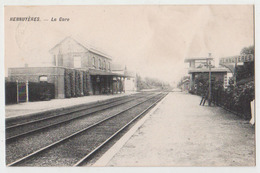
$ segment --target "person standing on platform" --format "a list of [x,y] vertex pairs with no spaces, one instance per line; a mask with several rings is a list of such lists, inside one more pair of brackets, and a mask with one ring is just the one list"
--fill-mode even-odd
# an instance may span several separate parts
[[200,104],[201,106],[201,103],[203,107],[205,103],[207,99],[208,101],[208,90],[205,90],[207,91],[202,93],[202,98]]

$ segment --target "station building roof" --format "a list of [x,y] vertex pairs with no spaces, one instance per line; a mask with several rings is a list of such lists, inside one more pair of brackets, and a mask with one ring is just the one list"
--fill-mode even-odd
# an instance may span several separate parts
[[136,76],[135,72],[127,69],[127,67],[119,64],[114,64],[114,62],[111,66],[112,72],[117,73],[123,74],[127,77],[134,77]]
[[183,61],[186,62],[195,61],[208,60],[213,60],[213,58],[207,58],[199,57],[197,58],[187,58]]
[[[66,53],[75,52],[83,52],[88,51],[103,57],[107,59],[112,60],[112,57],[101,51],[89,44],[82,41],[78,41],[73,38],[69,36],[69,37],[64,38],[64,39],[53,47],[49,52],[52,53],[59,51]],[[111,76],[118,77],[131,77],[130,74],[128,74],[124,73],[124,68],[123,66],[111,63],[111,67],[112,71],[106,71],[98,69],[91,69],[93,68],[88,69],[90,75]],[[119,70],[117,69],[123,69],[123,71]]]
[[87,43],[80,42],[69,36],[65,38],[57,44],[51,49],[48,51],[51,53],[56,52],[54,51],[58,49],[57,48],[61,49],[65,49],[61,52],[64,52],[69,51],[67,47],[63,47],[62,45],[66,42],[68,41],[72,41],[76,45],[79,47],[81,47],[81,49],[75,47],[75,46],[71,48],[70,46],[70,51],[72,50],[77,52],[78,51],[82,51],[82,49],[93,53],[101,56],[107,59],[112,60],[112,57],[103,52],[99,50],[93,46]]

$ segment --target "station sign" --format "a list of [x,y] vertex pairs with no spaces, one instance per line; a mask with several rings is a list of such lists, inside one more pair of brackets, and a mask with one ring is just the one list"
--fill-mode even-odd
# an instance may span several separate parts
[[40,76],[39,78],[40,82],[47,82],[48,80],[47,76]]
[[219,62],[220,64],[233,63],[247,62],[251,62],[254,61],[254,57],[253,54],[247,54],[249,55],[244,55],[234,56],[230,57],[220,58]]

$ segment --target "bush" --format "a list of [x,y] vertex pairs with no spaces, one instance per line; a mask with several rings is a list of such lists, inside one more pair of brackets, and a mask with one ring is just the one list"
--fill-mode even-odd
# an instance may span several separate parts
[[234,112],[242,117],[246,119],[250,119],[251,117],[251,110],[250,103],[253,99],[254,101],[255,93],[254,88],[255,88],[254,84],[254,80],[249,82],[235,86],[230,86],[226,89],[224,91],[223,87],[221,88],[213,88],[212,93],[213,98],[218,98],[212,101],[214,102],[214,101],[218,104],[216,105],[221,105],[227,109]]
[[254,100],[255,94],[254,87],[255,89],[254,82],[255,81],[252,81],[238,86],[234,89],[233,96],[234,104],[237,108],[242,115],[243,113],[244,118],[246,118],[246,119],[251,117],[251,113],[250,102]]

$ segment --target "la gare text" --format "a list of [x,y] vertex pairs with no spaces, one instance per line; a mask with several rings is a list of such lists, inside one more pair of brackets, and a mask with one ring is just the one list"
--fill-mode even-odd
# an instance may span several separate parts
[[69,21],[71,19],[62,17],[57,18],[53,17],[52,16],[51,21],[55,21],[53,22],[58,21]]

